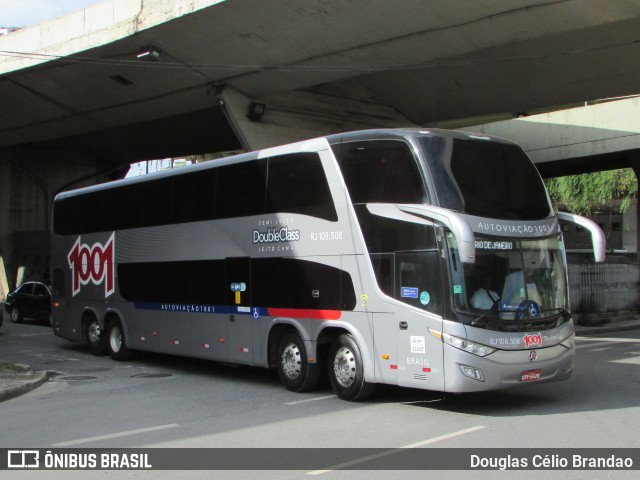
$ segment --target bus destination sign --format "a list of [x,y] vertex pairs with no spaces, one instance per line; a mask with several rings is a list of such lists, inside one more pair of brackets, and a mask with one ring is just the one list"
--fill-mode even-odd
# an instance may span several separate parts
[[508,241],[504,241],[476,240],[475,243],[475,248],[479,250],[513,250],[514,247],[513,242]]

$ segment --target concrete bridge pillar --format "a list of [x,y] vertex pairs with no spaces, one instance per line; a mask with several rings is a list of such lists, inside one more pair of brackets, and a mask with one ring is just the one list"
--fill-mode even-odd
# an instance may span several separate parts
[[71,186],[79,186],[97,183],[123,174],[123,169],[115,169],[103,160],[88,157],[83,152],[31,146],[21,146],[0,149],[0,303],[4,302],[7,293],[24,281],[29,280],[49,281],[49,248],[51,225],[51,207],[54,196],[60,191]]

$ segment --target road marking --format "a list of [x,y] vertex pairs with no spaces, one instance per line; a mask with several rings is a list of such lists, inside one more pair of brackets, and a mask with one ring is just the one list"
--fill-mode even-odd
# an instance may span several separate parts
[[633,356],[635,357],[624,358],[626,359],[614,360],[610,361],[610,363],[616,363],[627,364],[640,365],[640,356]]
[[307,472],[308,475],[318,475],[343,468],[348,467],[376,459],[399,453],[399,449],[407,449],[416,448],[431,444],[452,438],[483,429],[485,426],[477,426],[436,437],[422,441],[392,449],[387,450],[382,452],[332,466],[328,467],[325,469]]
[[60,355],[55,354],[37,353],[32,353],[28,352],[27,354],[30,356],[42,359],[46,359],[49,358],[60,361],[78,361],[79,359],[77,358]]
[[628,338],[618,338],[612,337],[608,338],[598,337],[581,337],[577,339],[578,341],[601,342],[606,342],[629,343],[640,343],[640,339]]
[[64,447],[99,441],[112,439],[135,435],[139,434],[168,429],[178,427],[178,424],[168,424],[164,425],[133,430],[111,434],[85,438],[69,441],[52,444],[53,447]]
[[285,403],[285,405],[297,405],[312,402],[324,400],[328,399],[337,398],[337,395],[327,395],[329,396],[316,397],[308,399]]
[[596,342],[594,343],[588,343],[576,344],[576,348],[579,349],[587,349],[587,348],[591,349],[595,347],[598,347],[605,346],[609,348],[613,348],[610,342]]

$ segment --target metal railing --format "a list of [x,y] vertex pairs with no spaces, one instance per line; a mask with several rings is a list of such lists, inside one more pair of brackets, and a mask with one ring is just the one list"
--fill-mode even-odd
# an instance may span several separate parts
[[568,266],[570,302],[572,313],[578,313],[601,314],[622,311],[640,311],[640,265],[634,261],[629,263],[572,264]]

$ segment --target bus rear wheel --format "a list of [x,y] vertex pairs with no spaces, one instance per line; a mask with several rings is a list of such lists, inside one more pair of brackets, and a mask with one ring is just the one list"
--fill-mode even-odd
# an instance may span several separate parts
[[91,353],[96,356],[103,355],[107,352],[107,337],[104,331],[101,327],[100,324],[96,318],[92,318],[88,323],[86,337]]
[[364,376],[364,369],[362,357],[358,344],[351,335],[343,334],[333,343],[329,351],[328,362],[329,377],[332,388],[339,398],[350,401],[361,401],[371,396],[375,389],[375,385],[365,381]]
[[109,353],[112,359],[119,361],[123,361],[131,359],[133,355],[133,352],[127,348],[124,331],[120,320],[115,319],[110,322],[108,328],[108,340],[107,344]]
[[298,334],[292,332],[286,334],[280,341],[278,349],[278,372],[280,380],[288,390],[296,392],[303,392],[312,390],[317,386],[320,376],[320,368],[318,364],[313,364],[309,363],[306,350],[304,343]]

